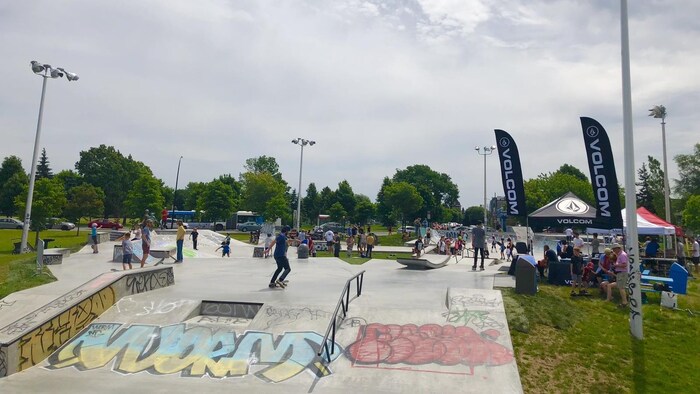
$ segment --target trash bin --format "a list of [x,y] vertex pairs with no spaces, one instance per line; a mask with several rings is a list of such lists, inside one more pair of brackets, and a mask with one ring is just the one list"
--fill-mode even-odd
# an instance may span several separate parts
[[516,263],[515,282],[516,280],[515,292],[518,294],[525,294],[532,295],[536,294],[537,290],[536,268],[528,261],[522,258],[519,258]]
[[297,253],[298,259],[308,259],[309,255],[309,248],[307,244],[303,243],[299,245],[297,249]]

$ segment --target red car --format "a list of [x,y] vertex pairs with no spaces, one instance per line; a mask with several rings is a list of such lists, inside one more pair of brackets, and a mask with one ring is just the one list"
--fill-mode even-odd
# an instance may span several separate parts
[[107,219],[99,219],[88,222],[88,227],[92,227],[94,225],[92,224],[97,224],[97,227],[100,228],[121,229],[123,226],[117,222],[111,221]]

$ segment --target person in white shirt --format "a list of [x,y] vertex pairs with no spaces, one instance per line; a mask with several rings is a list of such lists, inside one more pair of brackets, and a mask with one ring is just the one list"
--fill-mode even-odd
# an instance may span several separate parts
[[328,250],[332,252],[333,251],[334,239],[334,234],[332,230],[329,230],[324,233],[324,239],[326,240],[326,244],[328,248]]
[[565,228],[565,233],[567,242],[573,241],[572,240],[573,234],[573,230],[571,228],[567,228],[566,230]]
[[692,247],[691,260],[695,267],[695,272],[696,274],[700,273],[700,243],[699,243],[697,238],[695,238],[691,237],[690,239],[693,243],[692,242]]
[[582,240],[577,232],[576,232],[574,233],[573,234],[573,240],[572,240],[574,248],[578,248],[581,250],[583,250],[584,241]]

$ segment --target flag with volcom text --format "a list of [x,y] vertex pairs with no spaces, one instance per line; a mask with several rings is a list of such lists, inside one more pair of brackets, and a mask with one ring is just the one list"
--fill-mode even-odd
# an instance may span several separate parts
[[527,215],[525,203],[525,197],[523,179],[521,166],[518,149],[515,142],[508,132],[496,128],[495,133],[501,170],[502,180],[505,195],[507,203],[507,214],[513,216],[523,216]]
[[607,133],[601,124],[592,118],[580,117],[589,167],[590,176],[596,202],[597,216],[600,222],[607,223],[607,229],[618,229],[623,227],[619,194],[619,187],[616,175],[613,154]]

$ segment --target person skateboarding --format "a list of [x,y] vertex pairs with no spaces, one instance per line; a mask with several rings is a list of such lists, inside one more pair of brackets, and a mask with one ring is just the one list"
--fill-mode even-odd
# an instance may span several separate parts
[[[274,288],[276,287],[285,288],[287,284],[285,279],[291,270],[287,256],[286,256],[288,244],[287,233],[289,230],[289,226],[284,226],[278,236],[272,242],[268,250],[275,246],[273,256],[277,265],[277,268],[274,273],[269,284],[269,288]],[[284,270],[284,271],[278,280],[278,275]]]

